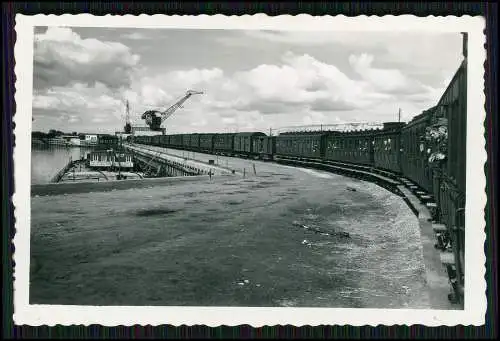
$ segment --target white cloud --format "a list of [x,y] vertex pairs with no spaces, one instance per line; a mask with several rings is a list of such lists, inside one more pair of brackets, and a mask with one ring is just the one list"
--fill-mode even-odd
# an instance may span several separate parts
[[375,68],[371,65],[374,59],[373,55],[362,54],[359,56],[351,55],[349,58],[349,62],[354,70],[356,72],[360,75],[362,79],[369,83],[376,90],[384,93],[395,94],[406,94],[410,95],[422,93],[427,91],[426,87],[422,84],[415,80],[411,79],[403,74],[400,70],[394,69],[381,69]]
[[57,27],[49,27],[46,32],[35,35],[34,62],[34,89],[41,89],[54,86],[64,86],[77,82],[85,83],[91,85],[97,82],[103,83],[109,87],[116,88],[129,85],[132,71],[139,61],[139,56],[132,54],[129,48],[121,43],[101,41],[96,39],[83,39],[69,28]]
[[[108,122],[114,126],[122,119],[124,113],[123,104],[120,99],[119,93],[114,92],[101,83],[97,83],[91,87],[81,83],[76,83],[71,86],[65,87],[54,87],[42,94],[35,94],[33,97],[33,115],[36,117],[49,117],[53,119],[59,120],[62,125],[69,124],[71,131],[83,126],[92,126],[92,123]],[[71,125],[78,123],[76,126]]]
[[[348,44],[352,43],[353,38],[344,32],[340,32],[336,33],[331,31],[314,31],[310,32],[302,31],[278,31],[256,30],[247,30],[242,33],[248,38],[252,38],[267,41],[274,43],[282,43],[306,46],[317,45],[322,45],[335,42],[344,43]],[[218,41],[227,45],[238,45],[245,44],[245,39],[241,39],[241,37],[219,37]],[[377,43],[376,41],[368,40],[370,46]]]
[[355,31],[282,31],[248,30],[243,32],[245,38],[236,35],[217,38],[218,42],[228,46],[248,46],[248,38],[258,42],[274,44],[285,44],[300,47],[323,47],[328,48],[333,46],[337,49],[350,51],[358,54],[362,51],[377,51],[377,58],[380,62],[393,64],[399,67],[406,67],[410,71],[417,73],[421,70],[425,73],[444,69],[451,72],[459,66],[462,57],[460,53],[462,44],[462,37],[455,33],[430,33],[418,31],[396,32],[387,31],[381,32]]
[[319,61],[308,55],[298,55],[288,52],[283,55],[283,65],[261,65],[249,71],[239,73],[235,78],[241,83],[239,88],[247,88],[246,93],[250,94],[243,106],[247,109],[254,108],[264,113],[287,113],[294,109],[298,111],[308,108],[319,111],[346,111],[373,106],[389,97],[373,89],[364,81],[353,80],[348,77],[336,67]]

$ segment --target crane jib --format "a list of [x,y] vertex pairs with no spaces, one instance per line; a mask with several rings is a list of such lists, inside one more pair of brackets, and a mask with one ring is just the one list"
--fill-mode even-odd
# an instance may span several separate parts
[[164,111],[163,112],[155,110],[149,110],[143,113],[144,114],[140,117],[145,120],[152,130],[159,130],[162,123],[169,117],[178,109],[179,109],[186,100],[193,95],[198,94],[203,94],[203,92],[188,90],[184,97],[183,97],[171,106]]

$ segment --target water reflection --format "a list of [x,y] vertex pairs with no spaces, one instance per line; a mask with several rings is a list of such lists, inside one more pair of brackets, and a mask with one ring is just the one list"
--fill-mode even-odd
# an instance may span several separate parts
[[74,160],[82,158],[85,158],[86,154],[93,150],[90,148],[86,148],[72,147],[72,148],[57,146],[32,146],[31,159],[31,184],[42,184],[49,183],[51,179],[61,168],[65,166],[71,157]]

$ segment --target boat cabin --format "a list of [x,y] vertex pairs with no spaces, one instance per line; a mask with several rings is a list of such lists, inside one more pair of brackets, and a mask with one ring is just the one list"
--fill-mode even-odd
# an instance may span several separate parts
[[129,169],[133,168],[133,159],[132,154],[120,151],[108,150],[100,150],[98,151],[93,151],[87,155],[87,159],[89,167],[104,170],[119,169]]

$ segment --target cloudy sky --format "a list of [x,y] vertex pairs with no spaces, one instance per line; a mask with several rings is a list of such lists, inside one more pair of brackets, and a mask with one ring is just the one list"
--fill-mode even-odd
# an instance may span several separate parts
[[310,32],[220,30],[199,30],[36,27],[34,56],[33,130],[59,129],[68,132],[115,132],[124,126],[125,100],[130,100],[132,124],[145,125],[140,116],[145,110],[168,108],[189,89],[204,91],[204,95],[194,96],[163,124],[169,133],[242,131],[257,130],[263,131],[288,126],[353,122],[380,122],[397,120],[398,107],[402,109],[403,120],[408,120],[436,103],[461,62],[461,34],[394,33]]

